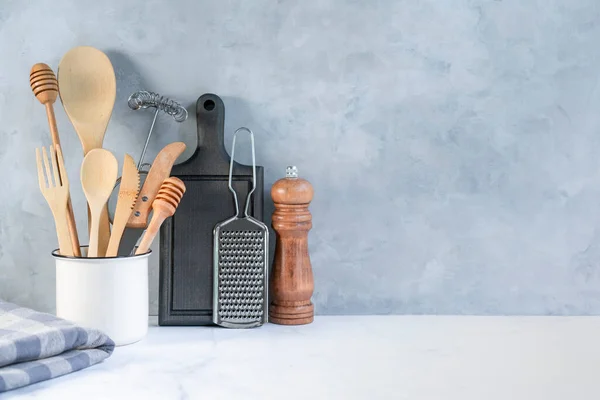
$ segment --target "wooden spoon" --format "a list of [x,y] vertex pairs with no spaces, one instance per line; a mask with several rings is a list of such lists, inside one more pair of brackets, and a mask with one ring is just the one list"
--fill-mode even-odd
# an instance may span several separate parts
[[161,186],[155,199],[152,204],[153,215],[150,223],[135,253],[136,255],[146,253],[150,247],[161,226],[165,219],[172,216],[175,212],[182,197],[186,190],[184,182],[175,177],[170,177],[165,180]]
[[85,156],[81,168],[81,182],[84,193],[87,200],[91,215],[91,224],[88,257],[102,257],[105,255],[99,253],[99,232],[100,216],[111,194],[117,178],[118,170],[118,162],[112,153],[104,149],[93,149]]
[[[52,70],[47,64],[41,63],[37,63],[31,68],[30,75],[30,85],[35,96],[45,107],[51,135],[53,147],[57,150],[60,146],[60,140],[53,105],[59,95],[57,78]],[[71,201],[70,194],[67,201],[67,220],[69,232],[73,253],[77,257],[81,256],[76,224]],[[59,168],[65,165],[59,164]]]
[[59,63],[58,72],[58,80],[61,102],[79,137],[83,148],[84,155],[93,149],[102,147],[105,132],[113,111],[116,95],[116,80],[113,67],[108,57],[100,50],[87,46],[80,46],[72,49],[65,54]]
[[[108,57],[98,49],[88,46],[79,46],[71,49],[64,55],[59,64],[58,71],[58,81],[60,98],[66,113],[73,125],[82,144],[84,156],[94,149],[102,147],[106,129],[113,111],[116,95],[116,79],[112,64]],[[110,228],[107,205],[105,206],[100,217],[99,246],[101,254],[106,251],[110,235]]]
[[139,192],[140,180],[139,172],[133,159],[130,155],[126,154],[123,165],[121,181],[119,187],[118,198],[113,221],[113,226],[108,247],[106,253],[106,257],[113,257],[117,255],[119,245],[122,235],[135,203]]

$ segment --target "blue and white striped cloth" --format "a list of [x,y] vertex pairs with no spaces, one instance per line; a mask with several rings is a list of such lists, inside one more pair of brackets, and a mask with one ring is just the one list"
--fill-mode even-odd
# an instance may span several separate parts
[[84,328],[50,314],[42,313],[7,302],[0,300],[0,393],[74,372],[98,363],[110,356],[114,349],[114,342],[106,335],[100,331]]

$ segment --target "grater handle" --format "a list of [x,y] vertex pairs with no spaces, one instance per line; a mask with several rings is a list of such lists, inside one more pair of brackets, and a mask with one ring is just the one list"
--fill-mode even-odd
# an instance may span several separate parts
[[251,196],[256,188],[256,167],[255,154],[254,135],[252,131],[248,128],[244,127],[240,127],[234,132],[230,162],[229,175],[228,182],[229,190],[233,193],[236,211],[236,218],[239,214],[239,205],[237,195],[235,191],[232,186],[232,175],[234,159],[235,147],[236,139],[238,131],[245,131],[249,133],[251,141],[252,161],[252,188],[247,195],[244,212],[244,217],[248,217],[248,210],[250,202]]

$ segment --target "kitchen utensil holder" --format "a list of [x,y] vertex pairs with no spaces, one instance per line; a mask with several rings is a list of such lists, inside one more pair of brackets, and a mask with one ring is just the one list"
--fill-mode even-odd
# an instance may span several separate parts
[[[148,261],[151,250],[141,255],[95,258],[63,256],[56,250],[51,253],[55,260],[56,270],[56,316],[68,320],[85,327],[99,329],[105,333],[119,346],[134,343],[144,338],[148,329]],[[81,254],[87,254],[87,246],[81,246]]]

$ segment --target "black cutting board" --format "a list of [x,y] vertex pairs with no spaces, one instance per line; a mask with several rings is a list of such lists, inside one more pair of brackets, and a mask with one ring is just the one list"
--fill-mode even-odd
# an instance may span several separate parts
[[[160,231],[159,314],[159,325],[212,325],[213,287],[213,230],[216,224],[231,217],[236,213],[232,194],[228,188],[228,180],[230,157],[224,146],[224,130],[225,108],[221,98],[214,94],[204,94],[196,102],[198,146],[194,154],[186,162],[173,166],[171,174],[183,180],[187,189],[174,216],[164,222]],[[233,173],[233,186],[237,193],[241,209],[243,209],[247,195],[252,186],[252,167],[234,162]],[[253,194],[248,213],[263,222],[263,186],[264,170],[262,166],[256,166],[256,189]],[[235,149],[245,153],[247,149]]]

